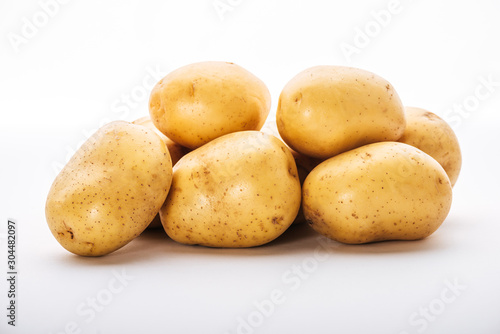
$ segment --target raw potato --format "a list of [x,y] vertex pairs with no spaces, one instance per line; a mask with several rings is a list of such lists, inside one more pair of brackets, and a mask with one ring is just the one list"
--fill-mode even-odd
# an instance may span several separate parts
[[354,68],[338,66],[316,66],[308,69],[300,73],[287,83],[280,95],[276,118],[279,131],[282,138],[291,148],[300,153],[317,158],[326,159],[348,150],[367,144],[382,141],[397,141],[402,135],[405,128],[405,116],[403,106],[398,95],[391,84],[382,78],[370,72]]
[[[294,158],[297,167],[301,188],[307,176],[322,160],[313,158],[302,154],[295,151],[287,146]],[[275,122],[271,121],[272,122],[266,122],[261,130],[261,132],[272,135],[280,139],[286,145],[280,136],[280,135]],[[298,224],[307,222],[303,213],[302,206],[301,206],[293,224]]]
[[276,137],[255,131],[244,131],[225,135],[187,154],[175,165],[172,186],[166,201],[160,212],[162,223],[168,235],[176,241],[186,244],[197,244],[214,247],[250,247],[265,244],[275,239],[287,229],[296,217],[301,202],[301,190],[295,162],[288,148]]
[[48,194],[46,205],[46,219],[52,234],[63,247],[73,253],[85,256],[98,256],[107,254],[120,248],[139,235],[148,225],[157,213],[165,200],[172,180],[172,168],[171,159],[165,144],[155,132],[145,127],[117,120],[108,124],[101,128],[82,145],[56,178]]
[[[149,128],[155,131],[159,135],[166,145],[170,155],[172,161],[172,165],[175,165],[180,159],[183,156],[191,150],[178,144],[174,142],[167,137],[155,127],[151,120],[149,116],[145,116],[134,121],[132,123],[141,125]],[[162,228],[161,220],[158,213],[147,227],[153,229]]]
[[193,149],[201,146],[216,138],[229,133],[246,130],[259,130],[264,123],[270,110],[271,100],[269,90],[261,80],[243,68],[233,63],[212,61],[191,64],[177,69],[158,82],[152,91],[150,98],[150,115],[155,126],[170,139],[183,146]]
[[452,198],[452,188],[446,173],[439,163],[422,151],[412,146],[397,142],[382,142],[368,145],[340,154],[321,163],[307,177],[303,187],[303,209],[307,220],[316,231],[332,239],[349,244],[357,244],[387,240],[414,240],[424,238],[433,233],[444,221],[450,209]]
[[175,165],[179,159],[191,150],[178,144],[171,140],[155,127],[149,116],[145,116],[138,119],[131,123],[144,126],[155,131],[159,135],[166,145],[170,155],[172,161],[172,165]]
[[405,132],[399,141],[416,147],[428,154],[438,161],[447,173],[453,187],[458,178],[461,169],[462,159],[461,152],[457,137],[451,127],[445,121],[435,114],[424,109],[412,107],[405,107],[406,112],[407,124]]

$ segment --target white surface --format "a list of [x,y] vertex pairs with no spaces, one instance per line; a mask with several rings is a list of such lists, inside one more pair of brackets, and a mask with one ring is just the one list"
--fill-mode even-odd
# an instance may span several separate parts
[[[372,11],[390,8],[389,1],[258,1],[220,0],[235,5],[220,20],[212,1],[71,1],[59,6],[51,18],[16,52],[8,40],[9,33],[21,34],[25,18],[44,20],[39,1],[5,1],[0,4],[0,41],[1,179],[0,212],[1,224],[0,267],[6,273],[6,224],[8,216],[18,221],[18,270],[17,327],[6,325],[7,281],[0,279],[0,333],[408,333],[500,333],[500,224],[498,212],[500,182],[498,174],[500,131],[500,50],[498,40],[500,3],[493,1],[401,1],[389,23],[378,31]],[[271,89],[274,113],[281,88],[293,75],[310,66],[324,64],[350,65],[370,70],[386,78],[395,86],[405,104],[426,108],[452,121],[463,150],[463,169],[455,189],[452,210],[441,228],[428,239],[416,242],[389,242],[358,246],[330,243],[322,248],[322,240],[306,226],[293,227],[277,240],[261,248],[233,250],[183,246],[168,239],[162,231],[147,233],[113,254],[100,258],[81,258],[67,253],[51,235],[44,219],[45,198],[59,165],[101,124],[112,119],[132,120],[147,114],[147,96],[143,94],[156,81],[154,71],[164,74],[184,64],[204,60],[228,60],[243,66],[261,78]],[[358,30],[372,27],[370,42],[348,61],[339,48],[343,42],[352,44]],[[462,115],[452,110],[454,104],[471,103]],[[480,81],[489,77],[498,84],[487,87]],[[94,316],[90,310],[93,297],[99,301]],[[131,279],[121,282],[115,276],[121,272]],[[132,95],[130,106],[125,105],[126,94]],[[459,289],[451,290],[448,285],[459,284]],[[430,317],[420,315],[430,308]],[[258,305],[266,305],[267,309],[260,311]]]

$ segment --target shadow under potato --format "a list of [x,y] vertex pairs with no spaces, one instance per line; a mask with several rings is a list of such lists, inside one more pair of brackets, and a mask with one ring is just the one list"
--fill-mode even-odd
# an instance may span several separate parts
[[185,245],[171,240],[162,228],[152,229],[147,229],[138,237],[122,248],[110,254],[100,257],[84,257],[75,255],[69,257],[65,254],[65,261],[88,265],[99,265],[124,264],[138,262],[157,261],[163,258],[167,259],[189,257],[193,255],[197,257],[205,257],[220,256],[232,258],[264,256],[284,256],[301,254],[305,257],[310,256],[320,249],[332,255],[375,255],[434,251],[440,248],[446,248],[447,244],[442,242],[442,238],[430,236],[424,239],[412,241],[385,241],[354,245],[345,244],[331,240],[319,234],[306,224],[293,224],[279,237],[273,241],[264,245],[248,248],[215,248],[196,245]]

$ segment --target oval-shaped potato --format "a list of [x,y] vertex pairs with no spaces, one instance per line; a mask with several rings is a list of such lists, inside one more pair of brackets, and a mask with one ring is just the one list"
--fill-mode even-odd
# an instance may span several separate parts
[[348,150],[367,144],[382,141],[397,141],[402,135],[405,128],[405,119],[404,108],[398,95],[391,84],[384,79],[370,72],[355,68],[338,66],[316,66],[301,72],[288,82],[282,91],[279,100],[276,118],[279,132],[284,141],[293,149],[298,152],[315,158],[326,159]]
[[462,159],[461,152],[458,140],[452,128],[441,118],[437,115],[429,111],[420,108],[410,107],[405,107],[407,123],[406,129],[399,141],[416,147],[428,154],[438,161],[447,173],[452,186],[454,186],[458,178],[461,169]]
[[368,145],[340,154],[321,163],[307,177],[303,186],[303,208],[306,219],[314,230],[336,241],[351,244],[357,244],[387,240],[414,240],[424,238],[433,233],[444,221],[450,209],[452,198],[452,189],[447,174],[437,161],[422,151],[412,146],[397,142],[381,142]]
[[242,131],[222,136],[187,154],[175,165],[172,186],[166,201],[160,212],[162,223],[168,235],[175,241],[186,244],[196,244],[213,247],[252,247],[267,243],[278,237],[292,224],[300,207],[301,193],[297,169],[292,155],[285,145],[276,137],[255,131]]
[[165,200],[170,187],[172,176],[172,167],[170,155],[163,141],[155,132],[143,126],[117,120],[102,127],[82,145],[54,180],[47,197],[45,212],[48,225],[53,235],[64,248],[73,253],[85,256],[98,256],[110,253],[120,248],[142,233],[158,212]]
[[180,68],[170,73],[156,84],[151,93],[149,105],[150,115],[155,126],[170,139],[183,146],[193,149],[201,146],[216,138],[229,133],[246,130],[259,130],[264,123],[270,110],[271,100],[269,90],[261,80],[243,68],[233,63],[211,61],[191,64]]

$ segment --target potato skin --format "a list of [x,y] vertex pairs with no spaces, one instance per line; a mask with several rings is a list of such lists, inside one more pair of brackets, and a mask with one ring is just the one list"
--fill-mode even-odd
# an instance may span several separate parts
[[292,224],[300,207],[301,193],[297,169],[292,155],[285,145],[276,137],[256,131],[244,131],[225,135],[187,154],[175,165],[171,190],[160,212],[162,223],[168,235],[175,241],[186,244],[196,244],[213,247],[250,247],[257,246],[270,242],[279,236]]
[[165,143],[169,152],[172,161],[172,165],[176,164],[180,158],[191,150],[178,144],[173,141],[166,136],[160,131],[156,128],[149,116],[145,116],[138,119],[131,123],[144,126],[155,131]]
[[117,120],[102,127],[84,143],[54,180],[47,197],[45,212],[48,225],[53,235],[64,248],[73,253],[84,256],[101,256],[112,252],[120,248],[142,233],[157,213],[166,198],[172,180],[172,170],[171,159],[164,143],[158,135],[145,127]]
[[[167,137],[160,131],[155,127],[149,116],[145,116],[138,119],[131,123],[144,126],[155,131],[156,134],[158,134],[165,144],[168,150],[172,161],[172,165],[175,165],[180,159],[183,156],[191,150],[178,144],[173,141]],[[158,213],[151,222],[148,226],[149,229],[155,229],[162,228],[161,220]]]
[[259,130],[264,123],[270,110],[271,100],[269,90],[261,80],[243,68],[233,63],[212,61],[191,64],[180,68],[170,73],[156,84],[151,93],[149,109],[151,118],[155,126],[170,139],[183,146],[194,149],[222,135],[238,131],[251,130]]
[[444,221],[450,209],[452,198],[452,189],[447,174],[437,161],[422,151],[412,146],[397,142],[382,142],[367,145],[341,154],[322,162],[306,178],[303,188],[303,210],[309,224],[318,232],[334,240],[350,244],[359,244],[387,240],[413,240],[425,238],[433,233]]
[[405,124],[405,116],[403,106],[399,97],[391,84],[384,79],[370,72],[355,68],[338,66],[317,66],[308,69],[298,74],[286,84],[281,93],[279,100],[276,118],[279,132],[284,141],[293,149],[298,152],[315,158],[326,159],[348,150],[373,142],[398,140],[404,132]]
[[437,115],[424,109],[413,107],[405,107],[407,122],[406,130],[403,135],[398,141],[414,146],[428,154],[438,161],[447,173],[451,183],[452,187],[455,185],[461,169],[462,159],[460,147],[457,137],[451,127],[442,119]]
[[[301,186],[302,187],[303,183],[308,175],[317,165],[324,160],[313,158],[297,152],[292,149],[288,146],[286,144],[280,136],[275,122],[271,121],[271,122],[265,124],[260,131],[274,136],[281,140],[285,144],[292,154],[295,161]],[[293,224],[298,224],[305,223],[306,221],[303,211],[301,206]]]

